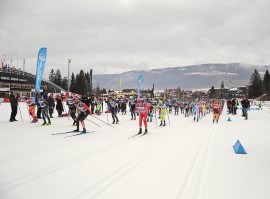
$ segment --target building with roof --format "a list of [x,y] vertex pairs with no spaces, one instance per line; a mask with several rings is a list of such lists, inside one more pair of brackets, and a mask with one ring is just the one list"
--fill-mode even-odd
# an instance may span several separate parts
[[[12,68],[7,66],[5,67],[0,68],[0,98],[4,98],[9,96],[11,90],[12,91],[17,93],[22,97],[33,97],[35,92],[35,86],[36,76],[30,73]],[[61,93],[66,92],[66,90],[47,80],[43,79],[41,85],[41,90],[45,89],[47,92],[52,93]]]

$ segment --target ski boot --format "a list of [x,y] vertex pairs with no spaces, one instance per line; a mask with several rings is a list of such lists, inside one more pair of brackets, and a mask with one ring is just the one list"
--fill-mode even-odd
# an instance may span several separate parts
[[44,123],[41,125],[43,126],[47,124],[45,120]]
[[81,133],[84,134],[86,133],[86,129],[84,127],[83,130]]
[[138,135],[142,133],[142,129],[141,127],[138,133]]
[[147,128],[146,127],[144,134],[145,136],[148,132]]
[[166,126],[166,123],[165,120],[163,126]]
[[32,123],[35,123],[39,120],[36,118],[37,117],[33,118]]
[[114,124],[116,122],[114,121],[111,123]]
[[78,128],[72,131],[73,132],[79,132],[79,129]]
[[163,124],[161,120],[160,126],[163,126],[161,125]]

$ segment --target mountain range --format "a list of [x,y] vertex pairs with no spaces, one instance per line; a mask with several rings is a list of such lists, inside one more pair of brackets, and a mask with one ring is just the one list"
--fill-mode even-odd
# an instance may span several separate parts
[[156,89],[177,88],[178,86],[182,89],[187,90],[185,89],[193,90],[208,89],[212,86],[219,89],[223,80],[225,88],[231,88],[239,86],[244,86],[249,84],[251,76],[255,69],[257,69],[263,78],[265,71],[270,69],[270,66],[266,65],[252,65],[236,63],[232,63],[222,64],[216,63],[214,64],[205,64],[186,66],[147,70],[134,70],[117,74],[101,74],[93,75],[93,85],[94,89],[98,84],[102,88],[119,90],[120,85],[120,77],[122,80],[122,85],[123,89],[130,88],[137,88],[137,80],[139,75],[142,74],[142,78],[141,89],[152,89],[154,83]]

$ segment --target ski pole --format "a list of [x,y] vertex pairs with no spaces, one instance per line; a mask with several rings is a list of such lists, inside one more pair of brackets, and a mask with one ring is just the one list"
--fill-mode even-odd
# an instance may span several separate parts
[[29,118],[30,120],[30,124],[32,122],[31,119],[30,113],[29,110],[29,106],[27,109]]
[[167,111],[168,122],[169,120],[169,125],[171,125],[170,122],[170,120],[168,112]]
[[20,108],[19,103],[18,105],[20,114],[22,122],[23,122],[23,120]]
[[68,121],[69,119],[69,114],[66,110],[64,103],[62,101],[62,105],[65,112],[66,113],[68,114]]
[[155,110],[155,120],[157,126],[157,122],[156,111],[156,107]]
[[115,128],[115,127],[104,121],[96,117],[92,114],[91,116],[95,118],[96,119],[97,119],[102,122],[113,128]]
[[101,126],[94,122],[86,118],[86,119],[94,124],[99,127],[101,127]]
[[107,117],[107,122],[109,123],[108,117],[108,113],[106,113]]

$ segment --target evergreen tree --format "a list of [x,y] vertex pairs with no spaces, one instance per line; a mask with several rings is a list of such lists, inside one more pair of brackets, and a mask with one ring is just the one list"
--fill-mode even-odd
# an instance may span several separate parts
[[85,77],[87,84],[87,94],[90,95],[90,74],[88,71],[86,74],[85,72]]
[[66,90],[68,90],[68,78],[66,77],[64,77],[61,83],[61,87]]
[[224,82],[222,81],[221,85],[221,89],[224,89]]
[[213,85],[210,90],[209,96],[211,97],[209,98],[215,98],[215,89]]
[[270,96],[270,77],[269,72],[270,71],[266,70],[263,81],[265,90],[268,97]]
[[97,83],[97,86],[95,90],[95,95],[98,97],[102,96],[101,95],[101,90],[99,85]]
[[249,93],[249,97],[251,98],[255,98],[261,96],[264,92],[264,87],[263,82],[259,73],[256,69],[255,69],[252,75],[250,80]]
[[78,93],[78,89],[79,85],[78,87],[79,74],[76,74],[74,88],[74,93]]
[[55,74],[54,69],[52,69],[49,75],[49,81],[53,82],[54,84],[55,80]]
[[76,93],[75,92],[75,86],[76,82],[74,73],[72,73],[70,83],[70,92]]
[[59,86],[61,87],[62,85],[62,79],[60,70],[57,70],[55,74],[55,79],[54,83]]
[[85,74],[83,70],[81,70],[78,76],[78,78],[76,78],[76,93],[80,94],[82,95],[87,94],[87,82],[85,76]]
[[176,98],[180,99],[182,97],[182,93],[180,87],[177,88]]
[[101,89],[101,94],[106,94],[107,92],[105,88]]

